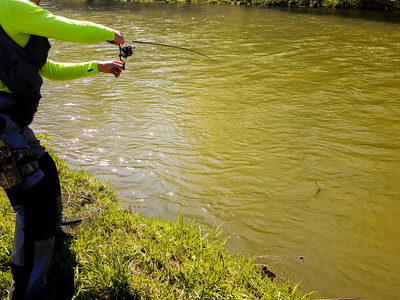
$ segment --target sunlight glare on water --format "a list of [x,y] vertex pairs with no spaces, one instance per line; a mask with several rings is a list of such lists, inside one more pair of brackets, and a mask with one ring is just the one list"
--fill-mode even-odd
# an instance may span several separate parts
[[[397,284],[400,278],[395,266],[399,264],[400,238],[399,200],[400,96],[400,25],[397,13],[283,9],[208,5],[173,5],[126,3],[95,3],[91,6],[65,0],[45,3],[45,7],[62,16],[98,22],[122,31],[128,39],[163,43],[190,48],[209,55],[223,65],[241,84],[237,84],[228,73],[215,63],[199,55],[170,48],[136,44],[135,56],[127,59],[127,69],[118,80],[104,75],[67,82],[45,81],[41,106],[33,127],[39,132],[52,134],[52,142],[69,164],[76,168],[82,166],[102,178],[109,179],[125,202],[147,214],[174,218],[181,209],[187,217],[194,217],[207,226],[221,226],[229,239],[227,246],[230,251],[257,255],[281,277],[299,282],[303,292],[318,291],[315,297],[363,297],[367,299],[396,299],[399,295]],[[118,49],[108,44],[78,45],[52,40],[51,60],[63,62],[118,59]]]

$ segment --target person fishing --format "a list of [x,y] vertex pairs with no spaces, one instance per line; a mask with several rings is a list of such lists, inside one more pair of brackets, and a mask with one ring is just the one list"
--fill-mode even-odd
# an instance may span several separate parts
[[69,80],[102,73],[109,73],[118,78],[123,68],[122,62],[118,61],[91,62],[71,64],[56,63],[47,58],[50,47],[49,38],[85,44],[92,44],[106,41],[116,45],[123,45],[125,41],[121,32],[95,23],[70,19],[55,15],[39,6],[41,0],[0,0],[0,185],[5,191],[16,214],[14,242],[11,257],[11,271],[13,280],[10,290],[11,300],[28,299],[52,299],[46,296],[46,272],[51,260],[55,234],[61,222],[61,189],[57,170],[54,161],[29,126],[37,110],[41,96],[40,91],[43,77],[53,80]]

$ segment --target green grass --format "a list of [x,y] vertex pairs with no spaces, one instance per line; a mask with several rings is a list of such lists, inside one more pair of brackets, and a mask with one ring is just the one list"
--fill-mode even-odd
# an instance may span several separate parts
[[[267,277],[257,272],[254,259],[245,255],[232,255],[227,251],[219,229],[209,230],[192,220],[186,220],[180,215],[173,221],[164,220],[159,217],[148,217],[124,207],[108,183],[98,179],[84,170],[75,171],[70,168],[50,150],[58,166],[63,191],[93,196],[103,204],[99,213],[79,225],[59,233],[56,238],[55,253],[52,264],[48,273],[49,284],[56,292],[56,299],[248,299],[308,299],[309,295],[302,295],[295,284],[284,282],[273,282]],[[0,194],[0,275],[0,299],[7,299],[11,280],[10,267],[10,253],[12,248],[14,215],[3,190]]]

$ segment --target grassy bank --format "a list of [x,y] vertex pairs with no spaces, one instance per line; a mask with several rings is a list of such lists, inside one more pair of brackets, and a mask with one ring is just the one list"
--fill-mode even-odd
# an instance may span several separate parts
[[[83,170],[74,171],[52,153],[56,160],[62,184],[63,192],[76,193],[93,196],[101,202],[102,207],[99,213],[75,227],[63,227],[64,231],[57,234],[55,255],[49,273],[49,284],[56,292],[56,299],[308,299],[308,295],[301,295],[296,285],[282,282],[273,282],[264,274],[256,270],[254,260],[245,255],[232,255],[227,252],[221,239],[219,230],[207,230],[193,221],[187,222],[179,215],[175,221],[167,221],[160,218],[149,218],[124,207],[117,198],[115,192],[104,182]],[[0,192],[0,265],[0,299],[7,299],[11,280],[10,267],[10,253],[12,248],[14,215],[3,191]]]

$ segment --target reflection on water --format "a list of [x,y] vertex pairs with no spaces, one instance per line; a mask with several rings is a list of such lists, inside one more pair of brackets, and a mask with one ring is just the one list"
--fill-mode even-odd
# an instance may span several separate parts
[[[94,3],[91,7],[68,1],[47,2],[47,7],[64,16],[95,21],[122,30],[127,38],[183,46],[205,53],[218,61],[240,81],[240,86],[219,66],[199,55],[163,47],[136,45],[135,55],[127,60],[127,69],[118,80],[106,75],[66,82],[45,82],[44,97],[34,127],[37,132],[51,132],[55,144],[68,162],[75,167],[82,166],[114,184],[123,199],[147,214],[174,218],[179,210],[211,226],[222,226],[231,237],[227,245],[232,252],[247,252],[258,255],[283,277],[300,281],[303,291],[319,290],[317,297],[364,297],[368,299],[395,299],[398,294],[397,284],[400,278],[394,267],[399,263],[400,237],[399,205],[400,115],[398,100],[400,93],[400,22],[385,22],[376,17],[392,20],[389,13],[376,13],[363,16],[322,10],[274,9],[269,8],[201,5],[170,5],[126,3]],[[51,59],[64,62],[119,58],[117,48],[107,44],[81,45],[52,41]],[[322,188],[319,194],[315,182]]]

